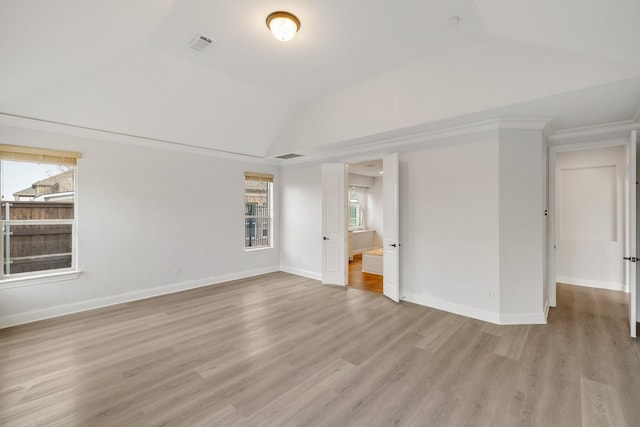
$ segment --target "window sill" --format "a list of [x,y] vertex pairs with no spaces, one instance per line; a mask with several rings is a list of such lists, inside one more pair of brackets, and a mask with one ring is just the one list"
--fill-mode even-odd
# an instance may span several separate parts
[[81,271],[76,270],[70,271],[48,273],[40,275],[17,277],[0,280],[0,289],[6,289],[26,286],[37,285],[56,282],[76,279],[81,275]]
[[254,252],[266,250],[273,249],[275,248],[272,246],[264,246],[266,247],[249,248],[245,248],[244,251],[247,252]]

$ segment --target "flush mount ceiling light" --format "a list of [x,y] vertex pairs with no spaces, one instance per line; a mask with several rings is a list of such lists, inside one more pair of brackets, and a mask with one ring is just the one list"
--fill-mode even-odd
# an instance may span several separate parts
[[296,16],[288,12],[282,11],[277,11],[270,14],[266,19],[266,24],[275,38],[281,41],[288,41],[293,38],[300,27],[300,21]]

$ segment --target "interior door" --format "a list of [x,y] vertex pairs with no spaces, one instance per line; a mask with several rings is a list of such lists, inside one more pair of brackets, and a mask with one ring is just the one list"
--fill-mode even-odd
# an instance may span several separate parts
[[399,168],[398,153],[393,153],[383,157],[383,293],[389,298],[398,303],[400,296],[399,283],[399,253],[400,249],[399,234]]
[[548,157],[548,174],[554,178],[549,180],[548,191],[548,204],[549,208],[548,215],[548,227],[547,231],[548,235],[547,260],[547,278],[549,306],[556,307],[556,256],[556,203],[556,183],[558,178],[556,175],[556,158],[557,152],[550,146]]
[[637,203],[637,133],[634,129],[631,134],[628,153],[629,161],[629,166],[627,170],[628,187],[628,205],[627,203],[629,225],[628,236],[628,244],[625,246],[628,251],[625,255],[625,260],[628,264],[625,270],[627,270],[626,279],[629,292],[629,311],[630,335],[635,338],[636,334],[637,308],[637,250]]
[[346,285],[348,280],[347,242],[347,200],[346,189],[348,166],[342,163],[322,164],[322,204],[323,208],[322,221],[322,284]]

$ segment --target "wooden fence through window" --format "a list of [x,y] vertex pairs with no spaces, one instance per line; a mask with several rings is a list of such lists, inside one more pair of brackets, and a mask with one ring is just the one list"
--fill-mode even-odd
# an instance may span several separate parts
[[[52,224],[48,225],[8,225],[9,230],[3,230],[3,239],[2,243],[5,250],[5,257],[2,261],[5,275],[7,274],[6,259],[7,238],[9,242],[10,264],[10,274],[66,268],[71,267],[72,257],[72,224]],[[73,219],[74,211],[74,202],[1,201],[1,211],[2,219],[22,220]],[[7,208],[10,213],[7,219]]]

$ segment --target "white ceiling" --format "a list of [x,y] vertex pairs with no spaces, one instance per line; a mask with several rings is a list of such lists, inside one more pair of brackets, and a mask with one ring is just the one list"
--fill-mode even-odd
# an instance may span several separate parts
[[[640,106],[640,27],[635,22],[640,14],[640,1],[618,0],[614,4],[601,0],[518,0],[397,0],[285,0],[180,0],[77,1],[69,0],[4,0],[0,6],[0,113],[22,116],[261,157],[304,150],[418,126],[426,127],[493,115],[533,115],[553,117],[557,129],[632,118]],[[303,23],[297,37],[287,44],[275,40],[266,29],[265,17],[276,9],[294,12]],[[216,42],[200,54],[187,46],[200,32]],[[449,30],[443,23],[447,16],[460,15],[460,26]]]

